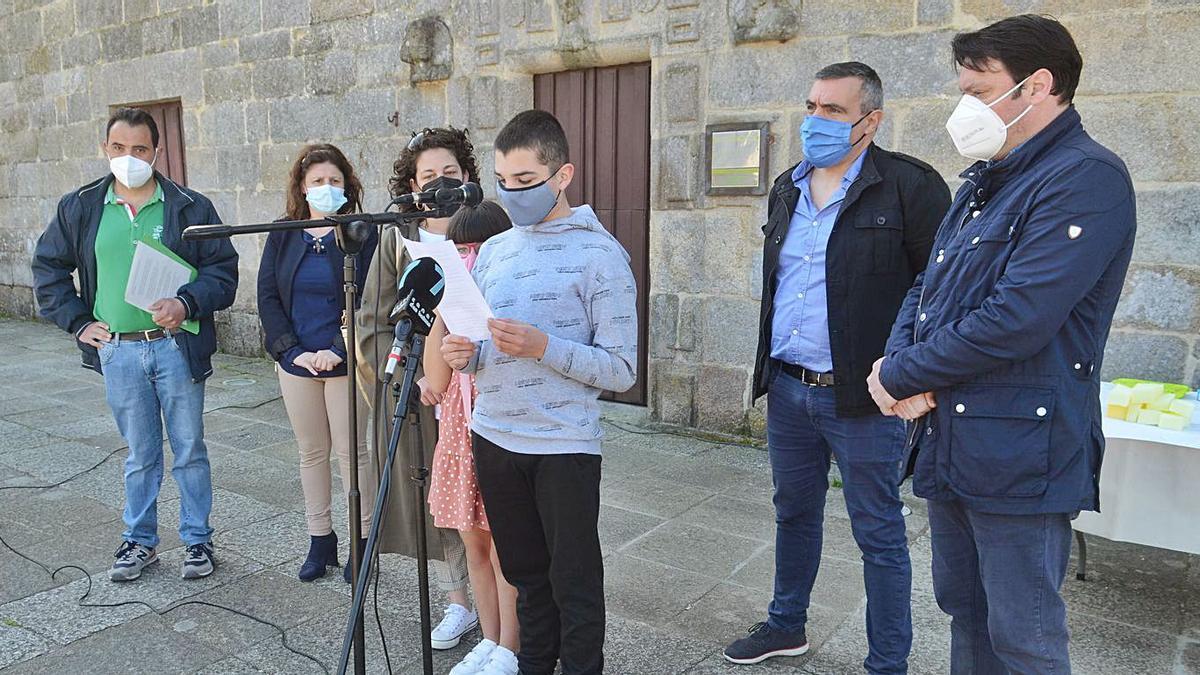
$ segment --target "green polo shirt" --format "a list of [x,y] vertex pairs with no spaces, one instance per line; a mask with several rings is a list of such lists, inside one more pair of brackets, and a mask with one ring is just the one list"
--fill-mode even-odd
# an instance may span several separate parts
[[93,316],[108,325],[110,331],[116,333],[157,329],[150,313],[126,303],[124,297],[136,244],[138,240],[157,245],[162,232],[165,207],[161,185],[157,186],[153,196],[136,211],[117,196],[110,184],[105,200],[95,244],[97,268],[97,286]]

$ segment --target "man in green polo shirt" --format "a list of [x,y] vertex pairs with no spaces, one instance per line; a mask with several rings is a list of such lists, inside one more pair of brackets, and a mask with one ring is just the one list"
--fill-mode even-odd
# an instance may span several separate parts
[[147,185],[154,190],[152,196],[138,207],[136,202],[117,196],[116,181],[108,187],[96,241],[97,277],[97,292],[93,315],[112,332],[132,332],[153,330],[158,327],[152,314],[125,301],[125,292],[137,242],[152,242],[154,236],[161,237],[163,222],[162,188],[154,180]]
[[[213,313],[232,305],[237,281],[237,255],[228,239],[184,243],[181,231],[191,225],[221,222],[210,200],[171,181],[154,170],[160,140],[154,119],[141,109],[121,108],[110,118],[101,148],[110,161],[111,174],[65,196],[36,247],[32,268],[40,313],[74,335],[83,355],[83,365],[104,374],[107,400],[129,449],[124,469],[126,501],[123,516],[126,527],[109,577],[116,582],[137,579],[145,566],[157,561],[157,500],[164,472],[163,421],[173,456],[171,471],[180,491],[180,537],[186,548],[181,570],[183,578],[202,578],[212,573],[215,565],[209,522],[212,500],[210,467],[203,435],[204,380],[213,372],[210,359],[216,348]],[[139,307],[126,301],[128,290],[139,291],[139,278],[130,283],[131,269],[139,246],[146,246],[190,269],[190,280],[168,296]],[[78,272],[78,290],[71,274]]]

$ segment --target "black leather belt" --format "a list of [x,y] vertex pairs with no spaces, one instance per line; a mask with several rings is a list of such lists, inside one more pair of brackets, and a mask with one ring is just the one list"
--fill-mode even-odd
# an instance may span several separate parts
[[794,364],[781,361],[777,361],[782,371],[787,374],[799,380],[805,384],[811,386],[827,387],[835,385],[835,378],[833,372],[821,373],[815,372]]
[[130,332],[125,332],[116,334],[119,340],[124,341],[151,341],[171,336],[171,332],[165,329],[159,328],[153,330]]

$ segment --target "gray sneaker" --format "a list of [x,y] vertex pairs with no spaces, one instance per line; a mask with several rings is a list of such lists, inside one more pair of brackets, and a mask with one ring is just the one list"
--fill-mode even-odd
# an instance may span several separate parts
[[110,580],[118,582],[135,580],[140,577],[143,569],[148,565],[157,562],[158,558],[155,550],[131,541],[124,541],[115,553],[116,560],[110,570]]
[[212,574],[215,568],[214,551],[210,543],[190,545],[186,549],[186,555],[181,567],[182,579],[197,579],[206,577]]

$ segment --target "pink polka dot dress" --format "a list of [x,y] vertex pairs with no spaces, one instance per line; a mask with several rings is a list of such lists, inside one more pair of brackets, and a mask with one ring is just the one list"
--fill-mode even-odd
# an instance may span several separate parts
[[475,396],[473,375],[454,372],[445,398],[442,402],[438,441],[434,453],[428,502],[435,527],[463,531],[474,529],[489,529],[483,502],[476,480],[469,424]]

